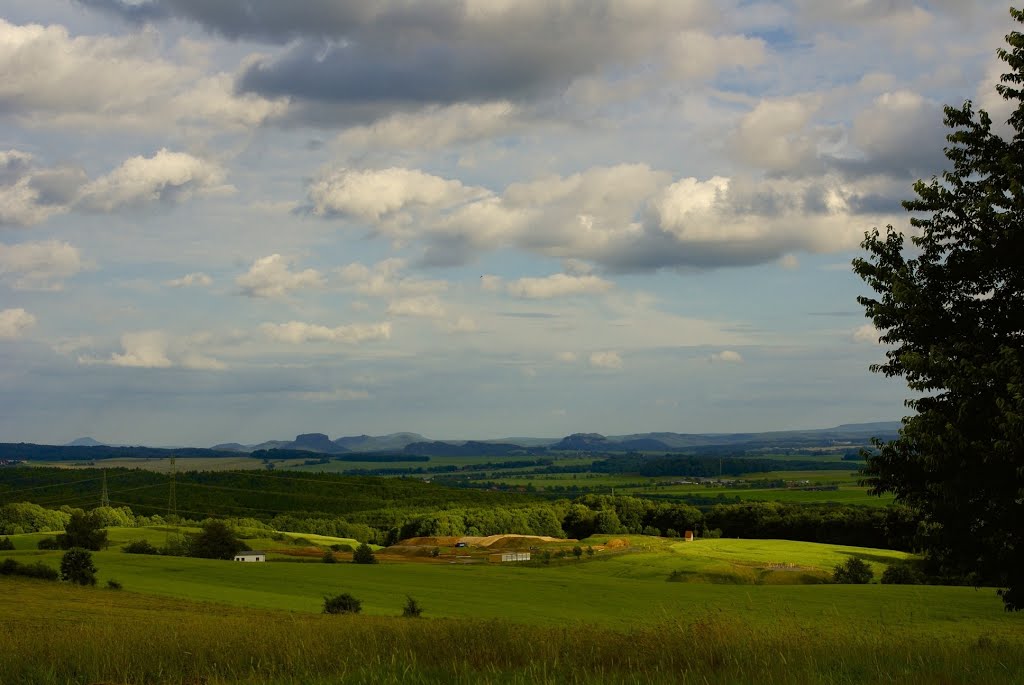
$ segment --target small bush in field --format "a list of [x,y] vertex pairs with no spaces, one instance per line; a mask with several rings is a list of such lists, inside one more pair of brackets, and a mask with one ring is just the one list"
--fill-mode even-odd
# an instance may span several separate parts
[[123,585],[118,581],[114,579],[109,579],[106,584],[106,588],[113,590],[119,590],[123,589]]
[[860,558],[854,557],[850,557],[847,561],[835,567],[833,575],[833,581],[837,583],[848,584],[869,584],[873,577],[873,572],[868,564]]
[[7,537],[0,537],[0,551],[7,551],[15,549],[13,542]]
[[410,596],[407,596],[407,601],[403,609],[402,616],[408,618],[417,618],[421,616],[423,610],[416,600]]
[[125,553],[134,554],[155,555],[159,554],[159,550],[148,541],[144,539],[141,539],[130,542],[122,548]]
[[339,595],[324,598],[324,604],[323,613],[328,614],[342,614],[351,613],[356,614],[361,612],[361,601],[357,599],[347,592]]
[[47,538],[43,538],[38,541],[37,546],[38,550],[54,550],[61,549],[55,537],[49,537]]

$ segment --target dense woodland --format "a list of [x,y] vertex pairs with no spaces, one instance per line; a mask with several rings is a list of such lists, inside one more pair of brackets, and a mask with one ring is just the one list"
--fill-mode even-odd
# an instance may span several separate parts
[[[183,520],[197,522],[211,518],[232,518],[244,525],[344,537],[386,545],[411,536],[516,533],[582,538],[597,534],[643,534],[676,536],[692,529],[700,535],[752,538],[777,538],[911,550],[916,546],[917,522],[906,509],[893,506],[886,508],[822,504],[818,505],[760,502],[693,504],[633,497],[588,494],[574,499],[546,499],[534,494],[455,489],[411,479],[386,479],[291,472],[245,471],[237,472],[189,472],[176,474],[177,513]],[[62,529],[74,509],[95,509],[104,477],[101,471],[34,468],[6,468],[0,471],[0,534]],[[111,506],[99,512],[111,526],[164,524],[168,512],[169,476],[145,471],[118,469],[106,473]]]

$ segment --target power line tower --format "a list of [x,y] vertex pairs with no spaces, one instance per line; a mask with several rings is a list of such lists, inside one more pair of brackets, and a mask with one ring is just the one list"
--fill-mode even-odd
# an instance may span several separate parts
[[100,507],[110,507],[110,502],[108,492],[106,476],[106,472],[107,471],[103,470],[102,475],[102,487],[100,501]]
[[167,515],[169,520],[177,520],[176,484],[176,464],[175,457],[170,457],[169,490],[168,508]]

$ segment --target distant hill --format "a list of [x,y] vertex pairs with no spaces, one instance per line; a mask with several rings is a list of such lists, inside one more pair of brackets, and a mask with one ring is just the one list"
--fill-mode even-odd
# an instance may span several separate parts
[[516,444],[469,441],[462,443],[433,441],[413,443],[406,446],[403,451],[407,454],[414,455],[437,456],[494,456],[498,457],[527,455],[532,454],[536,451],[545,452],[545,448],[529,448]]
[[66,443],[65,446],[74,447],[87,447],[106,446],[106,444],[98,441],[91,437],[81,437]]
[[408,444],[430,441],[419,433],[400,432],[381,436],[373,436],[365,435],[342,437],[334,440],[334,444],[344,448],[348,451],[357,452],[391,451],[403,450]]
[[555,451],[607,453],[624,452],[715,454],[768,452],[782,449],[855,448],[869,444],[871,437],[889,441],[897,436],[901,421],[842,424],[822,429],[735,433],[690,433],[656,432],[606,436],[598,433],[576,433],[559,439],[513,438],[490,440],[429,440],[419,433],[401,432],[380,436],[361,435],[340,437],[332,441],[325,433],[298,434],[293,440],[273,440],[253,445],[231,442],[219,444],[209,449],[131,447],[106,445],[88,437],[79,438],[64,446],[11,444],[0,445],[0,457],[53,460],[109,458],[113,456],[163,456],[173,452],[180,456],[224,456],[270,450],[309,452],[338,456],[351,453],[384,455],[397,454],[432,456],[511,456],[543,454],[546,450]]

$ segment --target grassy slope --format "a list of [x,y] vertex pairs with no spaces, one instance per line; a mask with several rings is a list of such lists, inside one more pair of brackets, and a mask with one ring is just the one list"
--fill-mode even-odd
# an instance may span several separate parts
[[[877,683],[982,685],[1019,682],[1024,673],[1024,642],[1020,633],[992,634],[980,616],[954,633],[936,637],[920,633],[921,618],[903,625],[854,612],[835,611],[811,622],[795,616],[785,603],[748,609],[741,600],[654,619],[624,631],[572,622],[555,626],[517,625],[508,622],[357,616],[329,616],[224,607],[54,583],[0,577],[0,682],[42,685],[104,683],[256,684],[309,685],[376,682],[429,683],[702,683],[706,685],[745,683]],[[926,615],[929,625],[940,619]]]
[[[758,568],[768,564],[794,564],[823,571],[852,554],[866,558],[879,571],[884,560],[903,557],[895,552],[782,541],[713,540],[674,544],[648,539],[653,546],[650,550],[618,555],[599,553],[594,559],[543,566],[482,565],[474,566],[421,563],[399,563],[364,566],[349,564],[292,563],[242,564],[206,560],[128,555],[114,550],[94,554],[101,584],[113,577],[133,592],[272,609],[318,612],[323,595],[348,591],[363,600],[365,614],[395,615],[408,593],[422,603],[432,616],[505,619],[530,624],[561,625],[568,621],[619,627],[633,626],[709,610],[722,611],[746,623],[768,626],[782,614],[809,626],[837,620],[864,622],[912,628],[921,635],[951,637],[965,631],[1007,637],[1024,629],[1022,617],[1003,614],[994,592],[965,588],[885,586],[783,585],[773,583],[794,575],[784,570],[758,585]],[[57,565],[61,553],[24,550],[0,554]],[[665,582],[674,569],[691,573],[690,577],[720,582]]]

